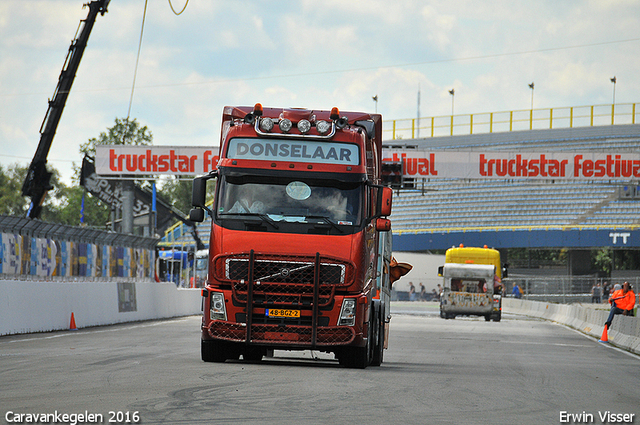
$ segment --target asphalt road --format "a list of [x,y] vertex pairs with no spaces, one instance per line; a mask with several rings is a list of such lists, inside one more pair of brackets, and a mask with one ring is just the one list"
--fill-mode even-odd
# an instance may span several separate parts
[[97,416],[87,423],[110,423],[110,419],[125,419],[120,423],[169,424],[354,424],[559,424],[571,414],[593,415],[592,423],[603,423],[598,415],[608,412],[633,415],[633,423],[640,423],[640,359],[557,325],[505,314],[500,324],[473,318],[439,319],[433,303],[396,304],[391,324],[390,343],[382,366],[359,370],[343,369],[332,356],[323,353],[276,351],[275,356],[260,363],[228,362],[221,364],[201,362],[199,351],[199,316],[71,331],[0,338],[0,422],[18,424],[19,414],[35,413],[68,415],[88,412]]

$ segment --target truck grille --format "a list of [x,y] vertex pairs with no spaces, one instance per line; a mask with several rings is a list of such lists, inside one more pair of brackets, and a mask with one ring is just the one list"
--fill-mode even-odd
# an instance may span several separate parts
[[[253,267],[253,306],[268,305],[292,305],[303,306],[311,304],[314,292],[315,259],[307,257],[277,257],[256,254]],[[250,261],[248,253],[238,255],[218,257],[216,261],[216,273],[219,280],[230,283],[236,300],[240,302],[247,302]],[[352,278],[353,273],[351,265],[323,256],[320,260],[318,295],[318,306],[326,306],[332,302],[336,287],[347,286]]]

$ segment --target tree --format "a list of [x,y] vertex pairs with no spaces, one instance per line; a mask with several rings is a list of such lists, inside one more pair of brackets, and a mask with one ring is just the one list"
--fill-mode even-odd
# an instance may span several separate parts
[[191,181],[180,180],[174,177],[168,179],[163,181],[160,190],[158,192],[160,198],[166,202],[170,203],[174,207],[183,213],[188,214],[191,207],[192,185]]
[[607,247],[595,251],[592,255],[592,268],[598,271],[602,272],[607,275],[611,274],[613,262],[612,259],[612,249]]
[[[21,189],[27,173],[28,167],[17,164],[13,164],[8,167],[6,171],[0,165],[0,214],[7,215],[26,217],[29,206],[29,200],[21,195]],[[55,188],[50,190],[44,200],[41,216],[42,221],[50,221],[57,222],[55,218],[60,208],[60,205],[64,198],[64,191],[67,187],[60,182],[60,172],[47,164],[48,171],[52,172],[51,183]]]
[[21,194],[21,188],[28,168],[17,164],[13,164],[5,170],[0,164],[0,214],[16,216],[25,216],[28,210],[29,202]]
[[127,118],[123,119],[115,118],[115,123],[113,127],[108,128],[106,132],[102,132],[97,138],[90,138],[87,142],[80,145],[80,153],[95,157],[95,146],[100,144],[113,145],[151,145],[153,142],[153,135],[147,126],[141,126],[136,119],[131,120]]

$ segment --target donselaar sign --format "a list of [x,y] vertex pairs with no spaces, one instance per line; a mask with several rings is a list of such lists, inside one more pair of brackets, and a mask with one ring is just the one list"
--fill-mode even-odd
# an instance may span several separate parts
[[585,152],[581,153],[571,152],[514,152],[492,151],[434,151],[387,149],[383,151],[383,161],[403,162],[403,177],[408,178],[514,179],[592,180],[640,180],[640,154],[608,152]]

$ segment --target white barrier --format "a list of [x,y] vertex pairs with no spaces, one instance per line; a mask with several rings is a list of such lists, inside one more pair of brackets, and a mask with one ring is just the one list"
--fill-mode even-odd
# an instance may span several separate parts
[[[578,304],[567,305],[510,298],[503,298],[503,312],[512,313],[535,317],[555,322],[562,324],[599,339],[603,335],[604,326],[610,311],[606,309],[597,309],[592,306],[585,306]],[[638,317],[615,315],[608,333],[609,343],[640,355],[640,321]]]
[[0,335],[5,335],[70,329],[72,312],[78,328],[128,322],[201,314],[201,289],[177,289],[174,283],[149,281],[125,282],[71,282],[0,280]]

